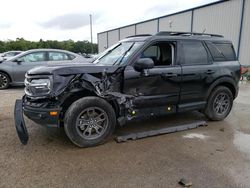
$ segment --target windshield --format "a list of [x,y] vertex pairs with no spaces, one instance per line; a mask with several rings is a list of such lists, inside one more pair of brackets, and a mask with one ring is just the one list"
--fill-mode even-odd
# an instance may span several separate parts
[[108,49],[104,52],[102,54],[98,59],[93,62],[93,63],[97,64],[108,65],[122,65],[133,53],[139,47],[144,43],[142,42],[133,42],[129,41],[131,42],[122,42],[114,45]]

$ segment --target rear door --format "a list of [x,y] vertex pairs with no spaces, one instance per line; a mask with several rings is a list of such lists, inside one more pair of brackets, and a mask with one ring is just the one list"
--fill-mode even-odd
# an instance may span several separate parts
[[215,76],[219,71],[213,63],[210,55],[207,48],[203,42],[198,40],[190,41],[181,41],[180,43],[182,52],[182,56],[180,62],[182,69],[182,80],[181,87],[180,102],[181,104],[197,102],[201,102],[200,105],[203,106],[205,105],[205,100],[206,92],[208,88],[215,78]]
[[38,52],[32,52],[28,54],[26,54],[13,60],[12,62],[13,72],[13,76],[14,80],[13,81],[22,83],[23,81],[24,83],[25,74],[27,71],[35,67],[44,65],[48,64],[46,62],[46,52],[42,51]]

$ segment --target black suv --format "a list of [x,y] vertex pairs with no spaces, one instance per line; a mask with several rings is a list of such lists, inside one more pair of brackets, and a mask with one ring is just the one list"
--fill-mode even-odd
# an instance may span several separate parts
[[240,77],[240,65],[236,57],[232,43],[219,35],[194,33],[172,32],[160,32],[155,35],[142,35],[132,36],[122,40],[108,49],[97,59],[91,64],[76,64],[60,66],[54,65],[34,68],[27,72],[25,82],[25,94],[22,100],[16,100],[15,117],[17,132],[22,143],[26,144],[28,140],[28,134],[23,119],[23,112],[30,119],[39,124],[47,126],[59,127],[63,126],[68,137],[76,146],[85,147],[94,146],[105,142],[112,134],[117,125],[122,125],[133,119],[195,110],[200,110],[211,120],[223,120],[230,113],[234,100],[238,93],[238,84]]

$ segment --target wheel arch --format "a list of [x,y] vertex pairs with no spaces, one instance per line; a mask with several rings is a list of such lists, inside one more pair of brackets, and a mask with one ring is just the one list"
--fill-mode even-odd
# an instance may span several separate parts
[[[68,95],[63,97],[61,105],[62,107],[62,115],[63,117],[69,107],[76,101],[84,97],[93,96],[101,98],[102,97],[100,97],[93,92],[89,90],[83,89],[85,90],[82,90],[68,94]],[[117,116],[118,118],[120,109],[118,103],[117,104],[116,100],[107,100],[104,98],[101,99],[103,99],[107,101],[113,108],[116,114],[116,118]]]
[[237,85],[233,78],[227,77],[223,77],[225,78],[220,78],[213,83],[209,88],[206,95],[206,99],[208,98],[211,93],[216,87],[220,86],[224,86],[228,88],[229,88],[233,95],[234,99],[237,97]]
[[91,96],[98,96],[95,93],[88,90],[80,90],[78,91],[72,92],[67,94],[67,95],[62,96],[62,98],[60,100],[62,101],[61,104],[63,115],[71,105],[72,104],[77,100],[84,97]]
[[0,73],[4,73],[5,74],[9,77],[10,81],[10,84],[12,82],[12,78],[8,72],[3,70],[0,70]]

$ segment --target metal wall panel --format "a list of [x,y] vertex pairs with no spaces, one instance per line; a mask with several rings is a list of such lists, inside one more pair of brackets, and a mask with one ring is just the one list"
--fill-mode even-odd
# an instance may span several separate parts
[[244,65],[250,65],[250,2],[249,0],[245,0],[245,6],[244,15],[242,31],[241,40],[240,51],[239,55],[240,55],[239,59],[241,64]]
[[[187,11],[159,18],[159,31],[184,31],[203,32],[205,29],[205,33],[209,33],[222,34],[226,39],[230,39],[233,43],[236,51],[237,52],[239,40],[242,6],[243,0],[231,0],[229,1],[221,2],[213,4],[208,6],[204,6],[197,8],[191,9]],[[242,28],[242,33],[241,38],[239,58],[242,64],[250,64],[250,53],[248,52],[250,48],[250,0],[245,0],[245,5],[244,18]],[[139,34],[155,34],[158,29],[158,18],[154,19],[156,20],[151,20],[120,28],[120,39],[126,38],[128,36]],[[119,28],[115,30],[108,31],[108,37],[106,32],[98,34],[98,46],[99,52],[101,52],[119,40]],[[192,11],[193,13],[193,23],[192,20]],[[190,26],[193,25],[193,28]]]
[[150,21],[142,23],[136,25],[136,34],[153,34],[157,33],[157,22],[159,21],[155,20],[151,20],[153,21]]
[[108,47],[107,42],[107,32],[102,33],[98,34],[98,51],[99,53],[103,51]]
[[109,31],[108,34],[108,46],[111,46],[119,41],[119,30],[117,29],[118,30]]
[[162,18],[160,18],[159,23],[159,31],[185,31],[190,32],[191,30],[191,21],[192,11],[190,11],[188,12],[182,13],[171,16],[166,17]]
[[126,27],[120,29],[120,39],[123,39],[129,36],[135,35],[135,25],[130,26]]
[[225,35],[223,36],[227,39],[233,40],[232,41],[237,52],[239,36],[241,12],[242,1],[238,0],[232,0],[230,1],[229,1],[214,5],[194,10],[193,19],[193,32],[202,32],[220,34]]

